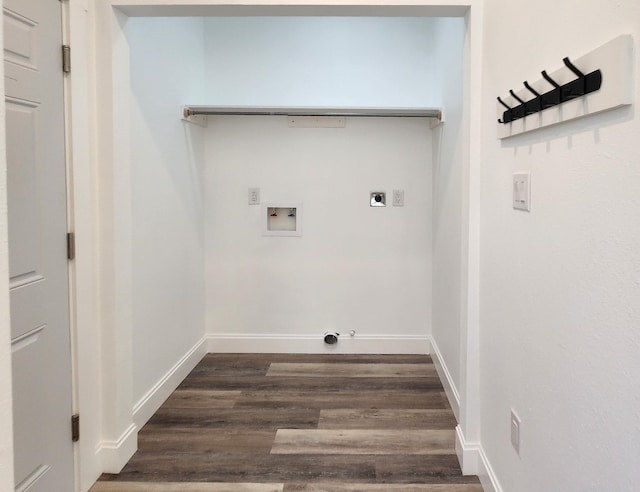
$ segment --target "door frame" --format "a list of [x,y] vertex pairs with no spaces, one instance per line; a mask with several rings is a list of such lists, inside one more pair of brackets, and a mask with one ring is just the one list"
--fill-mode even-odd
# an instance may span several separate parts
[[[132,426],[131,403],[131,353],[132,321],[130,300],[131,284],[131,184],[126,99],[113,94],[125,94],[128,81],[128,48],[124,30],[129,15],[141,16],[186,14],[193,15],[237,12],[224,0],[205,0],[197,2],[169,0],[111,0],[98,11],[98,54],[103,61],[97,69],[102,88],[98,95],[100,136],[108,144],[101,146],[100,155],[105,165],[101,167],[102,197],[100,216],[103,223],[109,225],[109,231],[101,231],[103,244],[110,243],[115,247],[103,257],[103,268],[111,273],[101,279],[103,301],[116,309],[104,313],[102,320],[105,326],[103,350],[103,390],[117,408],[104,418],[103,430],[108,438],[109,457],[105,461],[115,470],[124,464],[135,448],[136,430]],[[479,204],[480,106],[482,26],[482,6],[480,0],[444,1],[417,0],[409,2],[388,1],[383,7],[387,15],[404,12],[408,15],[422,15],[430,11],[440,16],[447,10],[459,16],[461,9],[466,11],[467,31],[466,35],[465,92],[469,106],[469,147],[467,151],[464,182],[465,194],[463,229],[466,235],[462,263],[465,267],[460,307],[462,316],[460,356],[461,368],[459,445],[465,473],[473,473],[475,457],[464,453],[479,441],[478,354],[478,216]],[[318,9],[325,14],[333,8],[338,15],[346,8],[376,8],[375,3],[365,0],[345,1],[261,0],[239,7],[244,15],[277,5],[280,16],[290,8],[298,15],[303,15],[295,8]]]
[[[13,490],[14,484],[13,441],[13,423],[12,398],[11,342],[9,282],[8,229],[7,197],[6,132],[5,107],[4,102],[0,107],[0,273],[2,280],[0,284],[0,339],[4,340],[0,345],[0,395],[2,395],[2,404],[0,404],[0,433],[3,437],[0,441],[0,490]],[[0,89],[4,95],[4,64],[0,64]],[[4,51],[3,23],[0,23],[0,50]]]

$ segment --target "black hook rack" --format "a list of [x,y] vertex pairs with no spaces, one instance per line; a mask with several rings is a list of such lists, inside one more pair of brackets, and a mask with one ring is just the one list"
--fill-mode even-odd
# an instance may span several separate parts
[[524,80],[524,87],[533,94],[534,98],[525,101],[516,95],[512,89],[508,92],[519,104],[513,107],[508,106],[499,96],[497,101],[506,108],[501,119],[497,119],[499,123],[506,124],[516,120],[596,91],[601,88],[602,80],[602,74],[599,69],[584,75],[566,56],[563,60],[566,67],[575,74],[577,78],[561,86],[556,82],[543,70],[541,73],[543,78],[554,87],[547,92],[540,94],[530,86],[528,82]]

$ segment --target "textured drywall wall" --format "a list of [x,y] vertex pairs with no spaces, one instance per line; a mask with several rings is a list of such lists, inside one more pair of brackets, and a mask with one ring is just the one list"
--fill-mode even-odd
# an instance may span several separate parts
[[463,273],[462,255],[463,185],[464,151],[466,133],[463,127],[463,46],[465,31],[464,18],[437,19],[434,36],[438,39],[434,68],[440,76],[442,106],[445,110],[445,123],[435,128],[433,132],[434,163],[433,168],[433,337],[456,392],[460,390],[460,340],[461,320],[460,316],[461,302],[460,292]]
[[132,101],[131,114],[132,237],[133,253],[133,402],[140,400],[204,335],[204,265],[203,128],[181,121],[178,116],[180,106],[189,100],[199,100],[203,97],[204,77],[204,53],[202,19],[158,18],[130,18],[127,24],[127,36],[130,48]]
[[[640,363],[640,247],[640,148],[638,144],[640,87],[634,80],[635,105],[501,141],[497,139],[495,97],[538,77],[541,70],[557,70],[565,56],[578,57],[621,34],[633,34],[637,43],[640,38],[640,5],[636,0],[577,2],[486,0],[484,7],[483,154],[481,200],[481,269],[480,292],[481,335],[482,447],[504,491],[634,491],[639,481]],[[531,172],[531,213],[512,210],[512,173]],[[522,420],[520,457],[510,446],[509,408],[513,408]],[[636,71],[639,63],[637,44],[634,56]]]
[[[286,117],[222,117],[210,118],[207,146],[206,196],[207,274],[207,328],[211,334],[226,334],[232,337],[256,335],[282,337],[280,350],[287,351],[286,337],[318,337],[305,350],[323,352],[322,334],[334,329],[348,338],[349,330],[356,330],[355,349],[359,336],[427,336],[430,330],[431,302],[431,138],[428,119],[347,118],[346,128],[288,128]],[[302,237],[263,237],[263,207],[247,205],[247,188],[260,187],[262,203],[303,204]],[[386,191],[389,202],[386,208],[369,207],[369,191]],[[391,207],[392,189],[405,190],[405,207]]]

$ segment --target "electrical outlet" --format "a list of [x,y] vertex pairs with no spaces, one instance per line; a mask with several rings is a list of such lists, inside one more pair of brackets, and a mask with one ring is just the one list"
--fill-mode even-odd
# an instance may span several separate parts
[[404,205],[404,190],[393,190],[393,206],[396,207],[403,207]]
[[260,203],[260,189],[258,188],[249,188],[248,191],[248,204],[251,205],[259,205]]
[[510,425],[511,443],[519,457],[520,455],[521,434],[520,436],[521,429],[521,421],[513,409],[511,409],[510,420]]

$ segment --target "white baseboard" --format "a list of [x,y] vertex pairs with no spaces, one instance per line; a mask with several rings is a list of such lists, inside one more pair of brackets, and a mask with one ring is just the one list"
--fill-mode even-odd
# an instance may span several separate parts
[[149,420],[162,404],[186,377],[207,353],[207,338],[203,337],[134,405],[133,412],[133,417],[135,425],[140,429]]
[[459,392],[444,360],[436,342],[432,337],[431,341],[432,353],[432,358],[434,365],[442,383],[449,402],[457,421],[459,422],[460,402]]
[[479,468],[478,475],[485,492],[502,492],[502,488],[499,483],[495,474],[482,447],[480,445],[479,452],[479,460],[478,464]]
[[119,473],[133,455],[137,449],[137,433],[138,429],[135,424],[131,424],[116,441],[101,441],[97,447],[96,453],[98,456],[98,462],[102,464],[102,471],[105,473]]
[[466,442],[465,437],[459,424],[456,428],[456,437],[455,448],[464,475],[478,475],[483,488],[484,492],[502,492],[502,489],[483,449],[480,443],[470,443]]
[[261,334],[245,334],[241,335],[220,333],[207,335],[209,353],[297,353],[320,354],[330,353],[343,354],[427,354],[431,353],[431,338],[427,336],[367,336],[359,335],[352,337],[347,334],[341,334],[338,343],[331,345],[324,343],[322,336],[265,335]]

